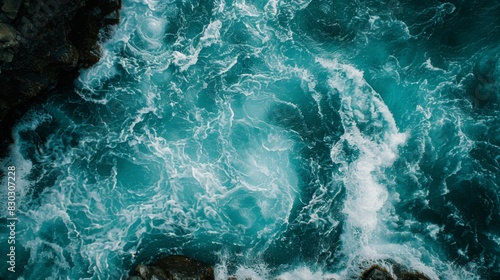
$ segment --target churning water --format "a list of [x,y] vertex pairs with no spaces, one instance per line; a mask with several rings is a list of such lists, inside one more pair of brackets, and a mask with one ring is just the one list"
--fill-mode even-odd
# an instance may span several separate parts
[[[6,261],[0,262],[0,275],[25,279],[124,279],[130,269],[159,255],[184,254],[214,265],[217,279],[227,279],[228,274],[255,279],[291,279],[356,278],[368,265],[397,263],[422,272],[434,279],[500,279],[500,61],[500,2],[463,0],[441,1],[254,0],[131,0],[123,2],[122,20],[110,40],[104,43],[101,62],[82,73],[75,86],[75,94],[56,93],[46,102],[33,107],[12,131],[15,142],[2,166],[16,166],[17,185],[16,274],[9,273]],[[7,248],[8,228],[0,230],[1,248]],[[2,186],[2,201],[7,201],[7,190]],[[6,225],[7,213],[3,206],[1,216]]]

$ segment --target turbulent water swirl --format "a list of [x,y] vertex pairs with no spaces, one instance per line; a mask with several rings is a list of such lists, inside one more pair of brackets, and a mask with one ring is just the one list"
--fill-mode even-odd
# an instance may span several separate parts
[[[499,82],[500,5],[494,1],[453,1],[445,3],[434,1],[291,1],[207,1],[203,0],[175,1],[132,0],[123,2],[122,21],[109,41],[103,44],[103,57],[96,67],[83,71],[74,88],[76,94],[56,93],[46,102],[36,106],[16,125],[10,156],[2,161],[4,166],[16,165],[18,174],[19,227],[17,232],[19,275],[27,279],[123,279],[131,268],[160,254],[184,254],[215,265],[217,280],[235,274],[242,279],[317,279],[358,277],[367,265],[398,263],[436,279],[495,279],[500,277],[500,216],[499,205],[500,161]],[[0,243],[7,243],[8,231],[1,230]],[[2,262],[0,275],[8,272]],[[2,201],[8,194],[2,189]]]

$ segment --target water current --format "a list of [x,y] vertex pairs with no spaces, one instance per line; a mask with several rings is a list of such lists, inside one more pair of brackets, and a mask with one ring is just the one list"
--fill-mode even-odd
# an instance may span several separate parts
[[[500,279],[500,62],[500,1],[452,1],[242,0],[124,0],[120,23],[103,45],[101,62],[83,71],[70,92],[59,89],[45,102],[34,106],[15,126],[9,156],[2,160],[2,168],[15,165],[17,182],[16,273],[10,273],[6,261],[0,262],[0,275],[6,279],[111,279],[125,279],[132,267],[162,255],[183,254],[214,265],[217,280],[233,275],[255,279],[356,279],[371,263],[386,266],[397,263],[435,279]],[[9,228],[0,229],[1,257],[6,260]],[[7,201],[7,189],[2,187],[0,201]],[[8,214],[2,205],[1,218],[6,225]]]

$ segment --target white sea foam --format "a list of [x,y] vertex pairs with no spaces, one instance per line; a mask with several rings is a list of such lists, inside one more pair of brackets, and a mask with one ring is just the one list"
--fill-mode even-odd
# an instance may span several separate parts
[[[335,90],[342,100],[342,111],[340,112],[345,132],[341,139],[332,149],[332,160],[339,163],[342,167],[338,178],[348,190],[343,212],[347,215],[347,219],[342,238],[343,244],[343,251],[351,258],[343,275],[350,275],[349,270],[355,271],[359,261],[368,260],[398,259],[405,263],[411,263],[413,268],[417,268],[431,276],[437,277],[435,272],[426,267],[415,255],[414,249],[392,243],[382,235],[387,225],[381,219],[381,215],[385,215],[384,220],[391,220],[390,213],[383,210],[389,202],[385,178],[385,170],[390,167],[398,155],[398,148],[405,143],[407,135],[399,132],[389,111],[376,92],[367,85],[361,72],[351,66],[336,61],[317,59],[321,64],[332,72],[331,87]],[[355,150],[355,156],[349,155],[343,146],[347,145]],[[365,121],[370,124],[364,125]]]
[[[377,263],[390,268],[393,261],[420,271],[435,279],[474,279],[474,267],[456,268],[452,263],[441,260],[440,248],[428,248],[423,237],[408,230],[421,223],[398,216],[394,205],[403,199],[394,189],[394,181],[388,175],[409,135],[399,132],[392,115],[380,96],[367,83],[361,69],[339,59],[314,58],[318,49],[325,47],[302,42],[292,29],[302,10],[313,8],[314,1],[279,2],[216,1],[208,18],[196,18],[196,34],[185,35],[189,26],[184,26],[174,34],[166,34],[170,27],[185,20],[181,10],[200,9],[187,3],[150,0],[124,2],[122,22],[111,39],[103,45],[103,59],[92,68],[82,72],[77,87],[82,100],[98,104],[83,124],[55,109],[20,124],[14,133],[16,144],[12,149],[12,161],[19,170],[21,201],[29,188],[40,188],[25,215],[25,229],[19,239],[30,252],[28,275],[46,264],[39,260],[54,261],[50,275],[72,279],[82,278],[117,279],[124,276],[129,264],[161,252],[170,253],[196,252],[207,256],[218,250],[227,253],[215,264],[217,280],[234,274],[240,279],[342,279],[358,276],[365,266]],[[333,267],[307,267],[302,261],[286,264],[286,269],[270,267],[258,258],[272,251],[273,242],[289,242],[281,233],[294,233],[290,226],[311,229],[321,238],[329,238],[342,229],[339,248],[326,242],[317,251],[335,259],[340,265]],[[42,174],[29,183],[25,176],[35,174],[32,163],[21,149],[21,132],[31,132],[53,121],[61,123],[66,129],[48,137],[33,157]],[[301,160],[312,179],[303,183],[295,163],[302,155],[299,146],[307,151],[319,142],[330,147],[330,161],[321,162],[316,154]],[[384,34],[386,27],[395,28],[401,41],[410,38],[408,27],[402,22],[371,15],[370,32]],[[417,112],[422,116],[422,133],[428,140],[433,118],[438,118],[437,125],[445,125],[447,115],[419,105]],[[334,129],[316,136],[315,122],[337,122],[328,118],[331,110],[339,115],[343,134],[336,138]],[[434,99],[450,82],[435,85],[430,77],[419,88]],[[399,62],[392,56],[383,67],[399,84]],[[474,143],[460,128],[457,132],[462,149],[455,152],[468,153]],[[443,226],[427,223],[423,228],[434,241],[444,232]],[[417,186],[420,169],[418,160],[407,168]],[[280,124],[286,118],[305,127],[303,131]],[[331,166],[339,167],[324,181],[319,174]],[[278,105],[286,109],[275,122],[269,122]],[[75,134],[74,147],[66,149],[68,131]],[[422,67],[441,74],[428,60]],[[431,141],[421,140],[421,155]],[[315,188],[308,197],[298,188],[302,184],[307,191]],[[429,192],[414,192],[414,197],[425,198]],[[448,5],[439,7],[445,14],[454,10]],[[498,235],[488,234],[491,242],[499,243]],[[175,37],[173,44],[165,44],[166,36]],[[57,230],[45,229],[56,220]],[[461,166],[450,166],[450,173],[457,172]],[[323,74],[329,75],[327,85],[322,78]],[[285,256],[293,261],[302,256]],[[333,52],[342,51],[342,47],[336,45]],[[331,92],[322,92],[323,85]],[[334,105],[338,98],[340,109]]]
[[147,17],[143,19],[141,19],[141,23],[140,27],[139,27],[144,39],[149,40],[155,41],[161,39],[161,38],[164,34],[166,27],[166,20],[160,18],[154,17]]

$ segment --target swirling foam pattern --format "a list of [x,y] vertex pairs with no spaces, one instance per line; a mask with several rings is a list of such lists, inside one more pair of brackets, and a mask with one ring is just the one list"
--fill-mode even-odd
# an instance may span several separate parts
[[[73,94],[56,94],[45,103],[35,106],[16,126],[10,155],[1,164],[17,166],[18,186],[17,276],[23,279],[123,279],[131,268],[160,254],[184,254],[215,265],[217,279],[227,279],[228,274],[255,279],[355,279],[367,265],[397,263],[422,272],[434,279],[496,279],[500,277],[500,213],[499,209],[500,157],[499,87],[500,5],[494,1],[454,1],[447,3],[432,1],[299,1],[217,0],[162,1],[124,0],[122,20],[111,39],[103,44],[103,57],[97,65],[81,73]],[[1,230],[0,243],[6,244],[8,231]],[[6,263],[1,261],[1,275],[7,275]],[[6,199],[6,190],[1,188],[2,202]]]

